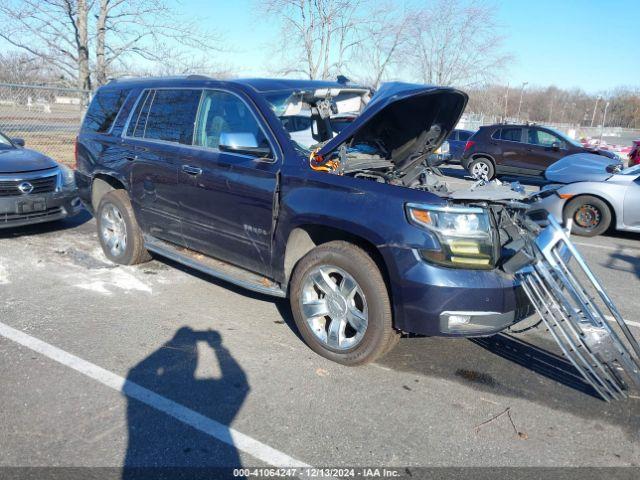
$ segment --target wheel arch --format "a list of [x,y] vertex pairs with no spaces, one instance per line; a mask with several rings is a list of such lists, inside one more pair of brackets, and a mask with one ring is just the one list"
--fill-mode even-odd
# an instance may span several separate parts
[[598,193],[581,193],[577,194],[567,201],[565,203],[563,207],[563,222],[566,218],[566,213],[568,206],[572,201],[581,197],[593,197],[598,199],[605,203],[609,209],[611,216],[611,223],[609,228],[613,227],[617,229],[617,222],[618,216],[615,208],[611,200],[602,195]]
[[91,192],[91,205],[95,212],[96,211],[100,201],[105,194],[113,190],[126,189],[126,185],[119,179],[112,175],[104,173],[97,173],[93,178]]
[[471,161],[473,161],[481,158],[485,158],[490,161],[493,165],[495,170],[496,165],[496,161],[495,160],[491,155],[486,153],[481,152],[479,153],[475,153],[471,155]]
[[351,243],[359,247],[363,250],[371,257],[378,267],[384,279],[391,300],[392,291],[389,280],[389,273],[387,265],[382,254],[371,240],[359,235],[338,228],[315,224],[305,224],[295,227],[289,234],[285,247],[283,269],[285,285],[288,291],[290,278],[296,266],[301,259],[314,248],[318,246],[331,241],[340,240]]

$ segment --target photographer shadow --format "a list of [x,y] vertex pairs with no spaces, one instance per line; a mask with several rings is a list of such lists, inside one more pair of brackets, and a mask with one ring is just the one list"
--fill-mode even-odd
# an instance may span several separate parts
[[124,390],[127,398],[128,444],[121,478],[128,480],[152,478],[200,478],[201,474],[208,478],[222,478],[233,469],[242,466],[238,450],[234,447],[230,432],[224,433],[226,443],[204,433],[149,405],[136,399],[135,392],[139,385],[159,396],[163,410],[175,408],[171,401],[179,404],[176,409],[180,418],[182,406],[196,412],[191,416],[200,418],[197,413],[227,427],[231,424],[250,390],[245,373],[223,344],[220,334],[215,331],[195,331],[187,327],[181,327],[172,338],[130,370]]

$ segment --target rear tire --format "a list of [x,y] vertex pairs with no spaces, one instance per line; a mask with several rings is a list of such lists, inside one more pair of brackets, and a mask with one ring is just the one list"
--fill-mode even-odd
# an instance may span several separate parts
[[351,366],[369,363],[387,353],[398,341],[399,333],[393,329],[391,304],[385,281],[377,265],[365,251],[350,243],[342,241],[332,241],[315,248],[301,259],[296,266],[291,280],[290,299],[293,316],[300,333],[309,347],[320,355],[338,363]]
[[583,195],[574,198],[567,203],[564,210],[564,216],[565,224],[569,219],[573,219],[572,233],[582,236],[591,237],[599,235],[603,233],[610,227],[612,219],[611,211],[608,205],[601,199],[593,196]]
[[100,200],[96,213],[98,236],[105,256],[114,263],[125,265],[134,265],[152,260],[150,254],[144,247],[142,232],[137,223],[127,192],[121,189],[108,191]]
[[495,176],[495,168],[492,161],[485,157],[478,157],[471,162],[468,167],[468,170],[471,176],[476,179],[480,179],[484,176],[486,176],[487,180],[492,180]]

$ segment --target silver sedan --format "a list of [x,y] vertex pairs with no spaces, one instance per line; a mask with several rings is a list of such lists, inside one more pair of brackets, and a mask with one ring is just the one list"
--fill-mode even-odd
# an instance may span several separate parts
[[547,213],[554,215],[557,220],[566,223],[570,218],[573,222],[572,232],[578,235],[593,236],[603,233],[611,227],[623,231],[640,232],[640,164],[623,170],[617,163],[612,163],[600,156],[589,154],[574,154],[566,157],[551,165],[545,172],[545,177],[550,183],[534,196],[530,212],[531,218],[544,225]]

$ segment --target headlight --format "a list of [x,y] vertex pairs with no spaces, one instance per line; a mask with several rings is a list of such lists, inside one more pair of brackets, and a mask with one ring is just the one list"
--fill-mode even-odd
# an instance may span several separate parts
[[446,141],[434,152],[437,154],[448,154],[450,150],[450,147],[448,141]]
[[451,267],[479,269],[489,269],[495,266],[497,254],[490,218],[487,210],[478,207],[436,206],[417,204],[407,204],[406,209],[408,218],[411,223],[434,234],[440,244],[438,249],[424,249],[419,251],[425,260],[441,265]]
[[59,165],[61,178],[61,184],[63,188],[67,189],[71,189],[75,188],[75,180],[74,171],[68,167],[64,165]]

